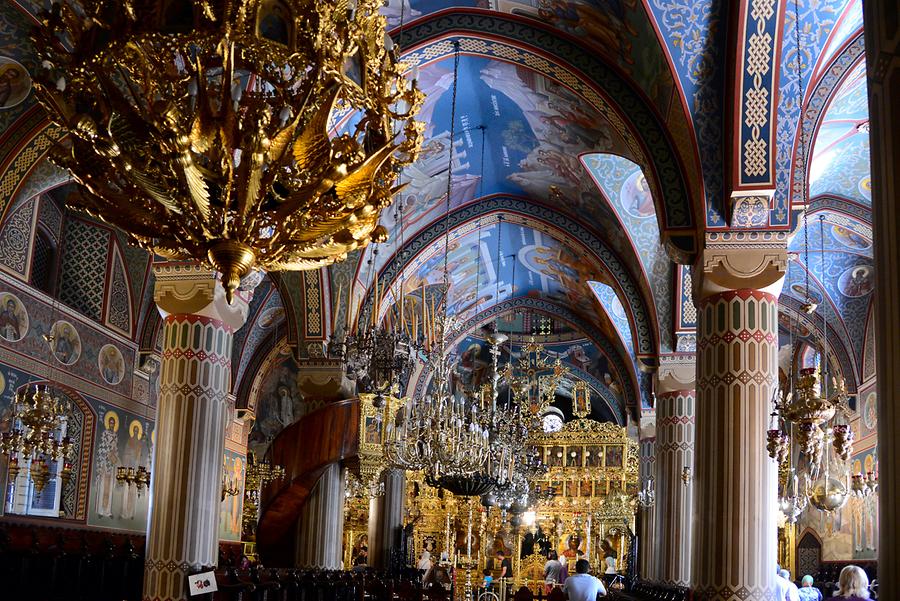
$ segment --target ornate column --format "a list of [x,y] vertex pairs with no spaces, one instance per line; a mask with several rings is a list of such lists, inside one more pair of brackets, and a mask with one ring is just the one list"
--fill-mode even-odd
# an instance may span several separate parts
[[405,474],[401,469],[389,468],[383,472],[384,494],[370,502],[369,529],[369,565],[381,569],[390,567],[391,550],[399,547],[400,538],[400,531],[403,525],[403,514],[406,489]]
[[878,494],[879,526],[878,560],[879,564],[879,597],[883,599],[900,599],[900,549],[900,517],[896,509],[900,501],[900,442],[896,439],[900,427],[900,407],[896,401],[900,396],[900,310],[896,301],[900,295],[900,240],[900,102],[900,0],[886,0],[882,2],[864,2],[864,13],[869,101],[872,197],[874,235],[875,281],[875,303],[879,484]]
[[695,358],[693,354],[661,355],[656,384],[656,511],[665,518],[658,520],[655,544],[658,556],[657,579],[664,583],[681,586],[689,586],[691,575],[691,550],[693,511],[693,479],[685,478],[685,474],[693,473],[695,434]]
[[[655,503],[652,507],[641,508],[639,536],[639,575],[642,580],[654,581],[658,579],[657,564],[657,550],[656,527],[657,511]],[[655,411],[642,411],[639,432],[639,467],[640,489],[644,491],[651,481],[655,482],[657,477],[655,462],[656,430],[655,419]]]
[[772,395],[777,382],[778,297],[787,265],[785,239],[775,232],[733,232],[707,233],[706,247],[694,272],[694,296],[698,311],[696,430],[694,485],[698,493],[695,502],[691,583],[697,600],[738,601],[762,601],[772,598],[776,555],[776,523],[773,515],[776,501],[776,467],[767,456],[765,442]]
[[148,524],[143,596],[146,601],[187,600],[188,596],[186,575],[216,566],[218,556],[217,524],[222,482],[222,463],[226,427],[229,422],[227,397],[230,385],[232,337],[247,317],[247,295],[237,294],[233,305],[228,305],[215,273],[194,264],[164,263],[155,266],[156,285],[154,299],[163,317],[163,349],[159,382],[155,449],[152,473],[150,518]]
[[341,568],[343,534],[344,478],[343,470],[338,462],[327,467],[309,494],[298,521],[296,560],[296,567],[336,570]]

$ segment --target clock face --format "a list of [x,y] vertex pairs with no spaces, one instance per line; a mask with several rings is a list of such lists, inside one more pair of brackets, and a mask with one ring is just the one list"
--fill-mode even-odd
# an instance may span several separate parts
[[553,414],[549,414],[544,416],[542,421],[543,431],[547,433],[557,432],[563,428],[563,420],[557,415]]

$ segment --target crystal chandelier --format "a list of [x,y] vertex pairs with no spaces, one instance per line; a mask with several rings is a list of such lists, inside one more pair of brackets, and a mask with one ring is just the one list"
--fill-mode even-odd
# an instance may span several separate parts
[[410,470],[424,470],[430,486],[444,478],[457,478],[472,475],[481,469],[487,461],[490,451],[489,431],[478,405],[461,396],[454,396],[450,388],[451,357],[448,353],[437,359],[432,380],[432,389],[424,398],[417,401],[410,399],[398,411],[394,421],[387,424],[385,450],[388,461],[395,466]]
[[[86,189],[68,200],[71,205],[126,231],[137,244],[166,258],[199,260],[220,271],[228,300],[252,267],[273,270],[311,270],[345,258],[349,251],[386,238],[387,231],[378,222],[381,211],[391,203],[397,170],[415,159],[424,126],[413,119],[424,97],[402,74],[403,68],[379,10],[382,0],[339,0],[335,2],[261,2],[254,0],[171,2],[160,0],[54,1],[32,36],[43,66],[35,80],[38,97],[52,120],[68,134],[50,156]],[[343,121],[346,133],[330,136],[329,130]]]
[[71,476],[72,470],[71,462],[74,444],[64,433],[71,411],[70,403],[52,394],[47,385],[35,385],[20,390],[15,397],[10,430],[0,435],[0,452],[8,459],[11,481],[15,480],[23,464],[27,464],[28,474],[33,482],[36,493],[40,494],[53,475],[49,464],[63,459],[63,466],[57,475],[66,483]]

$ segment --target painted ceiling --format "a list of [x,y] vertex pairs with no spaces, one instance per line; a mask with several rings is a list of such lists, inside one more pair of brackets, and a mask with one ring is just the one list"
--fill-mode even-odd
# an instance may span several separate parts
[[[374,273],[385,274],[403,248],[408,267],[392,272],[379,313],[386,316],[402,284],[405,295],[443,299],[443,236],[438,234],[445,214],[451,143],[453,148],[450,211],[472,213],[457,220],[450,232],[448,312],[476,325],[498,308],[517,319],[513,306],[531,303],[571,319],[553,334],[585,346],[586,356],[610,356],[613,374],[632,385],[639,347],[650,339],[653,353],[673,350],[675,281],[672,262],[663,245],[657,213],[666,204],[654,195],[654,176],[641,161],[648,160],[659,170],[653,148],[647,147],[647,122],[633,122],[611,96],[605,108],[588,95],[588,73],[547,68],[553,54],[524,38],[489,55],[465,51],[460,58],[454,141],[449,140],[454,58],[444,50],[419,60],[419,85],[428,96],[420,118],[427,124],[423,153],[399,178],[407,187],[382,217],[393,238],[327,271],[332,303],[349,295],[356,310],[373,288]],[[798,0],[800,47],[798,51],[793,3],[777,3],[781,55],[778,65],[774,169],[775,209],[787,207],[791,178],[796,176],[801,89],[809,119],[810,146],[808,227],[796,220],[789,248],[794,255],[782,293],[787,313],[805,300],[807,274],[812,295],[822,298],[817,315],[807,326],[784,320],[784,332],[805,330],[814,344],[826,319],[842,370],[861,374],[873,279],[868,124],[865,71],[861,55],[862,0]],[[498,14],[570,43],[609,66],[647,107],[678,156],[671,165],[700,205],[695,223],[724,226],[724,129],[728,26],[735,3],[712,0],[390,0],[384,9],[396,39],[440,14]],[[35,149],[41,116],[32,96],[19,106],[0,112],[0,163],[17,165],[20,181],[4,182],[1,214],[25,198],[62,183],[61,175]],[[282,304],[281,294],[294,294],[300,283],[263,286],[235,346],[236,380],[255,367],[255,357],[288,329],[287,321],[300,319]],[[24,40],[38,1],[7,2],[0,11],[0,53],[36,70],[33,49]],[[500,198],[511,207],[518,201],[538,210],[479,212],[473,208]],[[585,229],[578,236],[559,226],[558,214]],[[489,43],[490,34],[470,35],[470,43]],[[818,216],[825,215],[825,240],[818,231]],[[597,331],[603,340],[595,344],[586,331]],[[584,371],[601,383],[604,376]],[[425,52],[413,45],[406,52]],[[798,60],[804,79],[797,79]]]

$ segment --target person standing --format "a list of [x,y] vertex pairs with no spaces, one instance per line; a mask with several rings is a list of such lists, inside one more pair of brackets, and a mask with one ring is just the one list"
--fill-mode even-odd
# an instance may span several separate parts
[[775,581],[777,598],[778,601],[799,601],[799,592],[797,587],[790,579],[790,574],[787,570],[781,569],[776,569],[776,577]]
[[545,589],[546,595],[550,593],[553,587],[561,582],[562,565],[558,558],[558,555],[556,551],[551,550],[548,554],[548,560],[545,564],[544,572],[545,584]]
[[509,581],[513,578],[512,562],[506,555],[504,550],[501,549],[496,552],[496,556],[500,563],[500,573],[501,585]]
[[575,571],[576,573],[568,576],[563,587],[563,591],[567,596],[570,601],[596,601],[598,597],[606,596],[607,592],[603,584],[600,580],[589,573],[590,569],[590,565],[587,560],[581,559],[575,563]]

